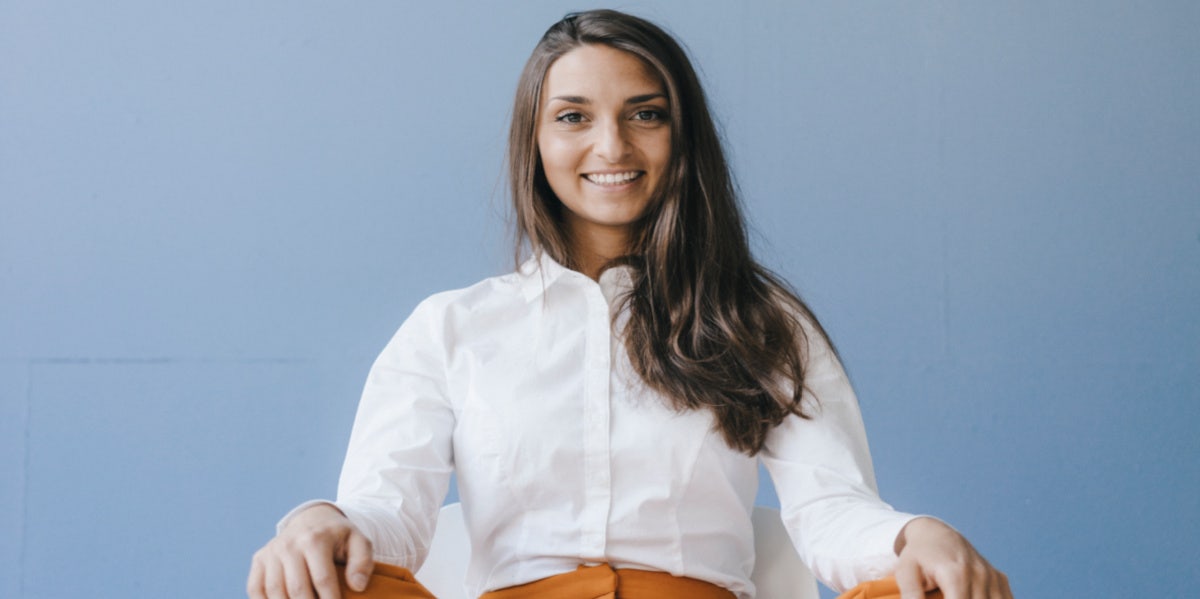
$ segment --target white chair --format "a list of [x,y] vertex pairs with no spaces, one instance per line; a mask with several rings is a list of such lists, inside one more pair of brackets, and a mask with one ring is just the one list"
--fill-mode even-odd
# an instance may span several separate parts
[[[818,599],[819,595],[815,578],[799,558],[782,523],[778,509],[755,507],[752,518],[755,535],[756,564],[752,576],[759,599]],[[434,538],[427,559],[417,574],[418,579],[439,599],[466,599],[463,586],[470,549],[470,545],[460,504],[456,503],[444,506],[441,510]]]
[[818,585],[814,575],[800,559],[782,522],[778,509],[756,506],[752,515],[756,558],[751,578],[756,587],[756,598],[761,599],[819,599]]

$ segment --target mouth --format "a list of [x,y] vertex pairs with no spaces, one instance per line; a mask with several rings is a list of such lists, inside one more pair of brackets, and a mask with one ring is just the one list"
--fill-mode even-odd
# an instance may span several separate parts
[[596,173],[589,173],[581,176],[595,185],[614,187],[630,183],[642,177],[646,173],[643,171],[626,171],[624,172]]

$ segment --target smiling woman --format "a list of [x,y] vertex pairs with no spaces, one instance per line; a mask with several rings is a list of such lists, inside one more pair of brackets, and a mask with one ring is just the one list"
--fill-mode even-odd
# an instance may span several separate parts
[[335,501],[308,501],[282,520],[278,535],[254,557],[247,588],[251,597],[333,597],[371,585],[374,598],[430,597],[412,577],[427,553],[451,474],[456,473],[472,551],[465,585],[470,595],[489,599],[562,598],[754,597],[752,514],[759,460],[771,472],[791,539],[816,576],[842,590],[892,573],[907,599],[938,587],[951,599],[1009,598],[1007,582],[960,534],[938,520],[897,512],[879,498],[856,399],[836,353],[816,318],[788,286],[753,260],[723,151],[694,70],[678,42],[652,23],[614,11],[590,11],[559,20],[542,37],[521,74],[514,105],[508,156],[520,267],[516,272],[430,297],[417,308],[377,359],[364,389]]
[[564,208],[563,217],[583,272],[595,278],[604,264],[627,253],[633,224],[643,215],[657,191],[671,157],[670,106],[661,80],[637,56],[603,45],[584,45],[562,56],[548,70],[542,90],[537,127],[537,144],[546,181]]

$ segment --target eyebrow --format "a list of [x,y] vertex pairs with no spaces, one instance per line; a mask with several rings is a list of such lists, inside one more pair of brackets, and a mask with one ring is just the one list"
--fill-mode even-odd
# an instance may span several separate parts
[[[624,104],[634,104],[641,103],[660,98],[665,99],[668,97],[663,93],[655,92],[631,97],[626,100]],[[558,100],[576,104],[582,104],[586,105],[591,103],[591,99],[581,96],[556,96],[549,99],[552,100]]]

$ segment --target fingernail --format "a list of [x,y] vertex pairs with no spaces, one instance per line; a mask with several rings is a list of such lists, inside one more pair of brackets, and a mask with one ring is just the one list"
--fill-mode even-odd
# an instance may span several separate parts
[[361,573],[357,573],[352,576],[351,584],[356,591],[360,591],[365,590],[368,582],[368,576]]

